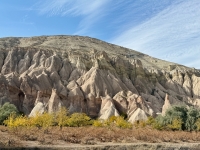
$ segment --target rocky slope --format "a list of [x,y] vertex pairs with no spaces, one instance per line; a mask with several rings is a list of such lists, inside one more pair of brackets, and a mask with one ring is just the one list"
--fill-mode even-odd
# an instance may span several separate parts
[[8,101],[16,105],[18,109],[28,115],[33,115],[38,111],[42,113],[45,111],[52,112],[57,110],[64,105],[71,113],[76,112],[83,112],[92,117],[98,117],[105,119],[113,115],[127,114],[130,122],[140,119],[146,119],[149,115],[154,116],[160,113],[164,113],[169,106],[176,104],[182,104],[200,106],[200,71],[193,68],[189,68],[181,65],[157,59],[130,49],[125,48],[88,37],[74,36],[40,36],[42,37],[20,38],[0,38],[0,105]]

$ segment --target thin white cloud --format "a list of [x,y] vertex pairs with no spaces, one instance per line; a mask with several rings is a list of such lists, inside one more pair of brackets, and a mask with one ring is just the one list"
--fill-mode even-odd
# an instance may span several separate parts
[[104,11],[106,4],[107,4],[112,0],[47,0],[39,4],[40,6],[40,14],[46,14],[50,16],[59,15],[64,16],[68,16],[81,17],[81,19],[79,25],[79,30],[74,34],[84,34],[89,28],[90,27],[104,15],[103,11]]
[[[200,49],[199,40],[200,42],[200,28],[199,24],[200,20],[200,5],[199,0],[178,0],[174,1],[168,0],[163,1],[157,0],[142,0],[138,1],[128,0],[121,0],[117,1],[111,0],[45,0],[38,3],[36,9],[41,14],[50,16],[54,16],[56,15],[69,17],[70,16],[75,18],[79,21],[78,30],[73,34],[86,35],[94,35],[92,28],[99,23],[106,26],[102,27],[103,34],[106,35],[108,29],[113,30],[109,33],[117,35],[110,42],[137,50],[155,57],[191,66],[191,59],[197,59],[195,55],[191,54],[198,54]],[[199,68],[198,63],[193,67]],[[114,29],[116,33],[112,33]]]
[[126,30],[121,34],[110,42],[117,44],[137,50],[148,54],[152,56],[171,61],[180,63],[191,66],[191,63],[195,68],[200,68],[199,64],[194,64],[190,61],[197,61],[193,59],[198,59],[195,55],[199,54],[200,48],[200,43],[199,45],[200,37],[200,5],[199,0],[186,1],[182,0],[182,2],[172,4],[167,7],[159,13],[140,24],[136,26],[135,25]]

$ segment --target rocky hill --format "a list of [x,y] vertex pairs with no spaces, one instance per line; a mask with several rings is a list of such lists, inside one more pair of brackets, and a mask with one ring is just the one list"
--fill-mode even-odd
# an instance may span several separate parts
[[76,112],[83,112],[92,117],[98,117],[105,119],[113,115],[118,115],[123,114],[128,116],[130,122],[140,119],[145,119],[149,115],[154,116],[160,113],[164,113],[169,106],[177,104],[183,104],[196,106],[200,106],[200,71],[192,68],[154,58],[139,52],[101,41],[90,37],[72,36],[40,36],[42,37],[18,38],[0,38],[0,105],[8,101],[16,105],[19,111],[31,116],[38,112],[42,112],[46,111],[51,112],[57,110],[64,105],[71,113]]

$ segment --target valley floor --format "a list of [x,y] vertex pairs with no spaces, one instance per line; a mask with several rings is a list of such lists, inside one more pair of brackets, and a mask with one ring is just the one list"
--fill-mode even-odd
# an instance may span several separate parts
[[106,150],[117,149],[154,149],[156,150],[159,149],[171,150],[176,149],[183,149],[187,150],[192,149],[196,150],[200,149],[200,132],[171,131],[160,131],[145,127],[145,128],[122,129],[116,128],[109,128],[85,127],[65,127],[61,129],[57,127],[53,127],[45,130],[43,129],[34,128],[24,129],[26,128],[9,129],[4,126],[0,126],[0,149],[50,149],[48,150],[55,149],[102,149]]

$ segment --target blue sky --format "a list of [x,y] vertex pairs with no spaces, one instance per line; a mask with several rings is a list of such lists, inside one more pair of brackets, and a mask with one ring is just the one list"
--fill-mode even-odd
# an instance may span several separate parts
[[199,57],[200,53],[200,0],[0,0],[0,37],[8,37],[12,36],[23,37],[46,35],[80,35],[93,37],[115,44],[130,48],[142,52],[151,56],[192,67],[200,69],[200,61]]

